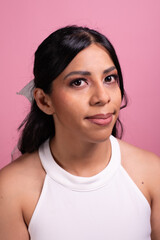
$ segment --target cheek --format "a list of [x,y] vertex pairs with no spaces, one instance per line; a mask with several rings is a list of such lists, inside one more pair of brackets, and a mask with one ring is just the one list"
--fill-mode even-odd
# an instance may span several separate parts
[[120,88],[119,87],[115,90],[114,94],[113,98],[114,96],[114,103],[116,106],[118,111],[120,109],[121,103],[122,101]]
[[60,115],[65,117],[63,118],[71,118],[73,114],[74,115],[78,114],[79,112],[80,102],[78,97],[78,99],[65,91],[59,91],[59,93],[54,95],[54,96],[53,100],[52,100],[55,111],[55,114]]
[[59,92],[59,94],[55,94],[52,101],[53,102],[54,110],[55,108],[55,113],[58,113],[63,111],[63,113],[65,109],[66,111],[66,107],[67,109],[69,104],[70,106],[70,99],[64,94],[62,93],[64,92]]

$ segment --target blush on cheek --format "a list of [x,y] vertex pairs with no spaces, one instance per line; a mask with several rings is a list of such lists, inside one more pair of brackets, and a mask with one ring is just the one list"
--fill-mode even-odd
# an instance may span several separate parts
[[67,110],[74,108],[72,107],[76,108],[74,107],[79,105],[77,104],[81,101],[78,99],[81,99],[76,97],[78,96],[73,96],[71,93],[64,90],[65,91],[59,91],[59,95],[58,93],[57,96],[56,95],[54,101],[56,106],[62,107],[63,109],[65,108],[69,109]]
[[117,110],[119,110],[121,106],[122,102],[121,93],[120,88],[118,87],[116,92],[115,93],[115,101],[117,108]]

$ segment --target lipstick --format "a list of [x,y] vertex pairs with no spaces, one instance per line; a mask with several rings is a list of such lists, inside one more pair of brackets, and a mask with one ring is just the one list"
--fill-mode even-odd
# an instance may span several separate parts
[[105,126],[111,123],[112,121],[113,115],[112,113],[108,113],[106,114],[99,114],[87,117],[86,118],[87,120],[94,124],[101,125],[101,126]]

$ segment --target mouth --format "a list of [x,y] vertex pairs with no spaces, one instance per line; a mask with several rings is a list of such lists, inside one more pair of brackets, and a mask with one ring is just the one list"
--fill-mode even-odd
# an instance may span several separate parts
[[87,120],[94,124],[101,125],[101,126],[105,126],[111,123],[113,118],[113,113],[109,113],[105,114],[99,114],[87,117],[86,118]]

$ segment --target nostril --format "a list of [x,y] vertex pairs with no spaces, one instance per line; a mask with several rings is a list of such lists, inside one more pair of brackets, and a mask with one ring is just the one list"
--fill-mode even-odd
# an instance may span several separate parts
[[100,104],[100,101],[99,101],[95,103],[96,105]]
[[104,105],[110,102],[110,100],[111,100],[109,95],[107,94],[100,94],[102,95],[97,96],[99,95],[95,95],[91,97],[90,102],[91,105]]
[[90,98],[90,104],[93,105],[104,105],[110,102],[111,98],[110,100],[110,94],[109,90],[105,87],[103,83],[99,82],[94,87],[93,89],[92,87],[92,92]]

